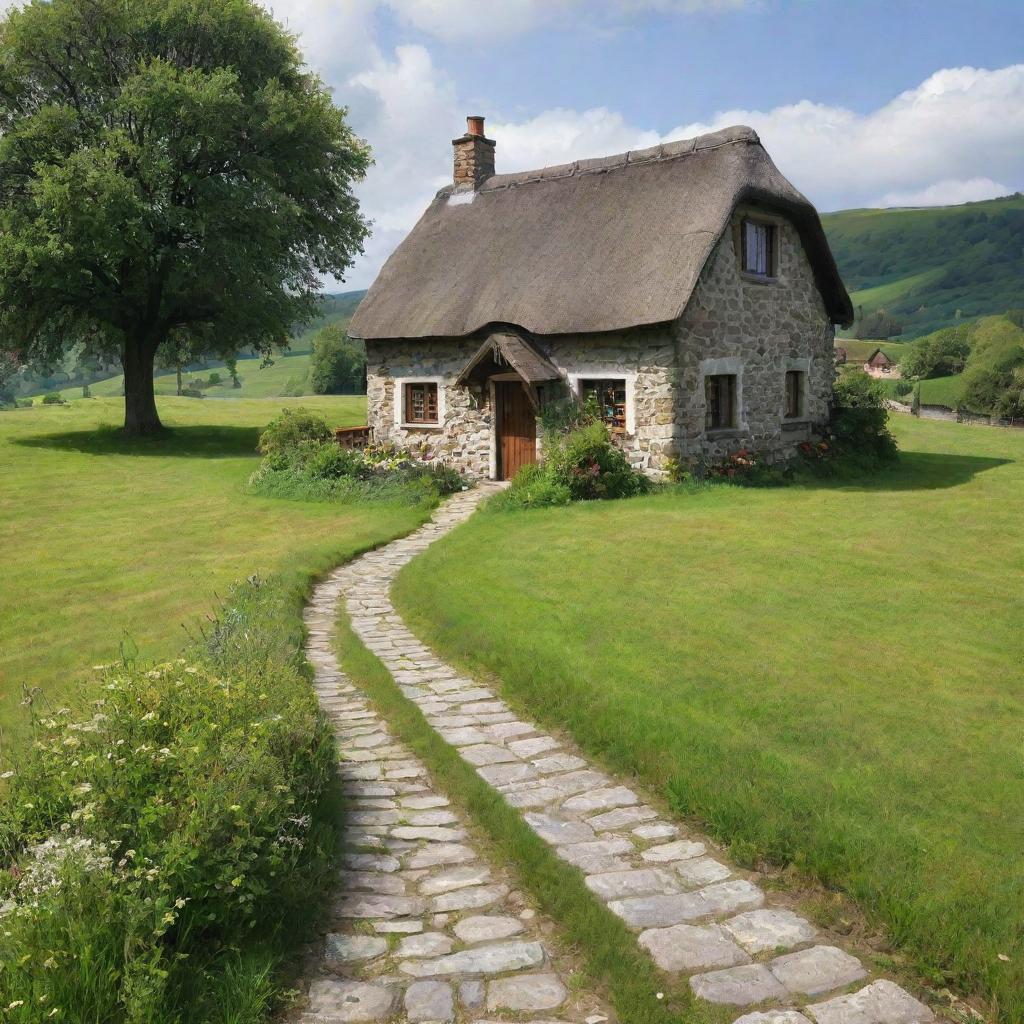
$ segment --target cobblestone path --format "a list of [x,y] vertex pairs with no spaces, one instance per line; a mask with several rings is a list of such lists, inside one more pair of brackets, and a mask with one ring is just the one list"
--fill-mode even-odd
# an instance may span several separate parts
[[[597,997],[570,989],[571,965],[549,948],[553,925],[537,915],[504,877],[483,858],[445,796],[435,789],[423,764],[389,734],[387,726],[337,666],[331,643],[340,601],[353,576],[342,570],[320,585],[304,615],[309,634],[307,650],[320,703],[332,721],[342,757],[340,771],[348,802],[340,896],[331,911],[331,928],[305,986],[308,999],[297,1020],[311,1024],[384,1021],[441,1022],[498,1016],[502,1019],[601,1023],[612,1017]],[[471,508],[474,499],[459,498],[442,513],[439,523],[454,509]],[[497,713],[481,718],[496,728],[514,716]],[[426,538],[443,531],[427,526]]]
[[[709,854],[709,843],[666,820],[631,789],[593,767],[572,748],[519,718],[488,688],[448,667],[407,629],[389,601],[390,586],[402,566],[471,514],[487,488],[456,495],[419,531],[342,567],[318,588],[307,615],[320,698],[338,723],[350,792],[359,799],[348,842],[382,851],[351,855],[339,912],[342,918],[372,922],[371,934],[332,937],[327,944],[331,967],[385,956],[388,932],[409,929],[395,957],[399,974],[422,979],[404,990],[408,1020],[450,1020],[457,994],[470,1014],[507,1007],[549,1017],[565,1004],[566,990],[529,923],[507,909],[508,892],[473,852],[443,798],[430,792],[424,769],[391,741],[384,726],[336,668],[329,641],[337,601],[343,599],[355,631],[437,730],[561,857],[584,872],[587,887],[636,933],[638,942],[664,971],[685,976],[697,997],[736,1008],[741,1024],[923,1024],[934,1019],[928,1008],[890,980],[872,976],[859,959],[835,945],[820,943],[814,925],[780,904],[722,857]],[[369,1020],[388,1015],[398,1004],[400,985],[390,977],[374,983],[326,978],[313,983],[312,1007],[328,1020]],[[357,997],[373,1005],[366,1016],[352,1016],[345,1001]],[[485,983],[475,980],[514,970],[522,972]],[[466,950],[450,954],[453,943],[473,940]]]

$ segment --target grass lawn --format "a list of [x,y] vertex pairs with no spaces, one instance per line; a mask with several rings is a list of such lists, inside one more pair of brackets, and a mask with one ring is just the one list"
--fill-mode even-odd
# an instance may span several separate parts
[[960,398],[963,382],[963,374],[955,374],[921,381],[920,397],[923,404],[943,405],[955,409]]
[[[237,389],[232,387],[229,375],[224,367],[183,373],[183,385],[194,379],[208,379],[212,371],[220,374],[222,383],[204,391],[204,399],[278,398],[290,382],[299,381],[305,394],[309,392],[307,380],[311,353],[303,352],[274,357],[273,365],[262,367],[262,357],[238,358],[238,372],[242,387]],[[90,394],[96,398],[123,396],[123,374],[90,384]],[[176,397],[177,385],[176,372],[161,371],[154,379],[156,394]],[[59,391],[65,399],[70,401],[82,398],[82,386],[73,386]],[[37,396],[35,402],[39,402],[42,396]]]
[[55,700],[66,700],[90,675],[90,665],[115,658],[120,640],[130,637],[144,657],[165,657],[179,650],[186,638],[182,624],[193,625],[231,581],[255,573],[281,573],[298,583],[360,550],[410,530],[423,518],[423,511],[389,505],[341,506],[261,499],[244,494],[244,483],[260,461],[254,450],[260,428],[286,405],[319,409],[334,426],[365,422],[365,397],[221,401],[159,398],[162,419],[174,430],[161,439],[129,442],[115,429],[123,415],[121,399],[100,399],[0,413],[0,537],[0,726],[8,731],[22,720],[17,706],[22,684],[44,687]]
[[892,417],[904,453],[899,471],[862,482],[763,490],[724,487],[558,509],[478,515],[410,564],[400,577],[395,597],[413,628],[455,661],[501,677],[503,695],[540,721],[567,728],[587,751],[619,771],[634,772],[682,813],[700,819],[742,859],[792,863],[852,895],[932,979],[981,994],[1001,1021],[1024,1021],[1024,587],[1024,534],[1019,523],[1024,487],[1024,433]]

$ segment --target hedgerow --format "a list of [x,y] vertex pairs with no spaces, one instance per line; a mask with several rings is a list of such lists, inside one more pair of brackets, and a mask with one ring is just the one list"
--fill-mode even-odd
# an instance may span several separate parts
[[11,1024],[48,1020],[137,1024],[152,1021],[261,1021],[275,994],[274,971],[287,947],[282,938],[302,917],[327,876],[336,844],[331,813],[334,744],[308,681],[296,618],[285,605],[296,598],[279,583],[252,579],[234,588],[219,613],[180,659],[150,667],[128,661],[100,668],[100,694],[85,716],[41,707],[37,695],[28,698],[34,738],[8,770],[0,818],[0,1003]]

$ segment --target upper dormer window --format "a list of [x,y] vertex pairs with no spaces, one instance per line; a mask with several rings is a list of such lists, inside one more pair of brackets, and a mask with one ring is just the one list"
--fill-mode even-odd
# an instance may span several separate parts
[[742,223],[742,269],[744,273],[766,278],[775,277],[775,238],[776,230],[774,225],[756,220],[746,219]]

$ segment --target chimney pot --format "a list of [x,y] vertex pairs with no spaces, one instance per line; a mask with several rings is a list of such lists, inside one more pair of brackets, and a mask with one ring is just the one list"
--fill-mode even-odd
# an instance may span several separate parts
[[456,186],[470,186],[474,189],[478,189],[482,183],[495,174],[494,141],[486,138],[484,134],[484,116],[472,115],[467,117],[467,129],[464,135],[453,140],[454,158],[454,182]]

